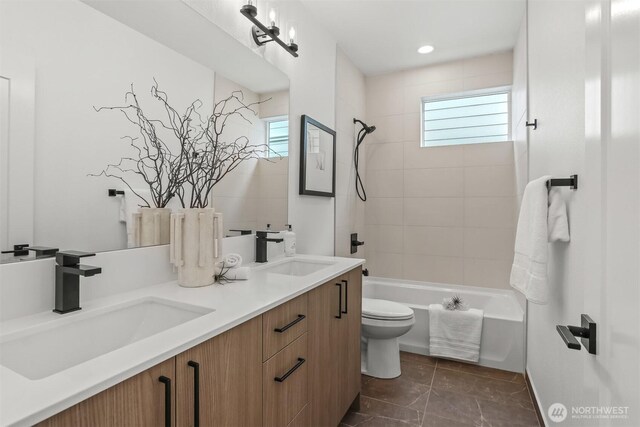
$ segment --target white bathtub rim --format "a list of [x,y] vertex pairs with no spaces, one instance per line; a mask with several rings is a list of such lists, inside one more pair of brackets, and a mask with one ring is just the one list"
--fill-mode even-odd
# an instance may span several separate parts
[[[513,302],[519,310],[516,316],[509,316],[485,312],[484,317],[486,318],[499,320],[520,322],[524,321],[524,310],[517,298],[515,291],[507,289],[499,289],[469,286],[467,285],[458,285],[445,283],[414,281],[402,279],[375,277],[364,277],[363,285],[371,284],[392,285],[424,290],[433,288],[439,291],[465,293],[480,295],[490,295],[503,296],[513,300]],[[413,302],[401,302],[412,308],[418,308],[428,310],[428,305],[412,303]]]

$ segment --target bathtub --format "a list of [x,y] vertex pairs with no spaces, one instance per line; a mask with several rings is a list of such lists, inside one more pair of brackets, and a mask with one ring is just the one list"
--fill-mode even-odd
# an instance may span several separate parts
[[408,352],[429,355],[429,324],[428,305],[435,303],[441,303],[444,298],[458,293],[471,308],[484,309],[484,314],[479,365],[522,373],[525,367],[525,336],[524,311],[514,292],[509,290],[490,289],[466,286],[366,277],[363,283],[363,297],[383,299],[402,303],[414,309],[416,322],[410,332],[399,338],[400,349]]

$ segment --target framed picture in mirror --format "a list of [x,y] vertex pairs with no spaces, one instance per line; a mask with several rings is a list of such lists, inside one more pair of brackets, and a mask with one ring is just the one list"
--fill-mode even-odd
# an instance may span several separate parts
[[300,173],[300,183],[299,194],[328,197],[335,197],[336,132],[306,115],[301,116],[301,150]]

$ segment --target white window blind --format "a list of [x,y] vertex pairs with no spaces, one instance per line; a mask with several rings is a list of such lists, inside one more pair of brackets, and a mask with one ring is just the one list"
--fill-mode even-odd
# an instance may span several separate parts
[[288,156],[288,141],[289,137],[288,118],[283,120],[273,120],[267,122],[268,143],[269,149],[268,156],[269,158],[282,156],[283,157]]
[[509,110],[510,98],[509,89],[502,89],[489,92],[476,93],[444,98],[423,98],[422,103],[423,132],[422,139],[422,147],[481,143],[505,141],[509,140]]

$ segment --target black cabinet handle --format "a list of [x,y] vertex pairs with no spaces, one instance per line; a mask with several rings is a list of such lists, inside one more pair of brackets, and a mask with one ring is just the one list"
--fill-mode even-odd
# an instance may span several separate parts
[[199,427],[199,406],[200,401],[199,396],[199,363],[193,361],[189,361],[187,365],[194,369],[194,427]]
[[342,283],[336,283],[336,287],[337,285],[339,288],[339,296],[338,315],[334,318],[341,319],[342,317]]
[[160,376],[159,381],[164,384],[165,388],[165,403],[164,401],[165,409],[165,427],[171,427],[172,423],[171,416],[171,408],[172,404],[171,399],[171,379],[165,376]]
[[299,357],[297,362],[290,370],[286,372],[283,376],[274,378],[274,381],[279,382],[283,382],[292,374],[303,364],[305,363],[305,359],[300,357]]
[[274,332],[281,333],[285,332],[287,330],[304,319],[305,319],[306,316],[302,314],[298,314],[297,318],[288,324],[283,327],[274,329]]
[[344,314],[348,314],[348,281],[346,280],[342,280],[342,281],[345,285],[345,299],[344,310],[341,312]]

